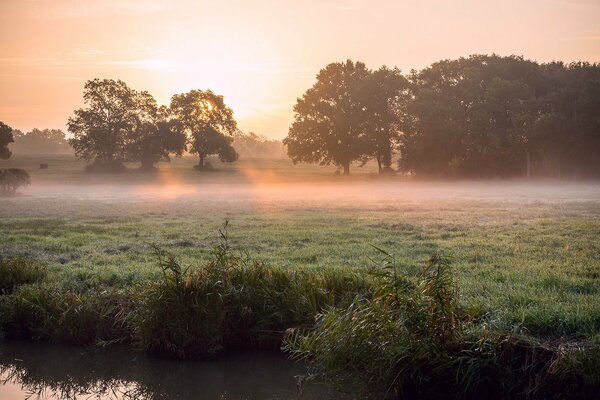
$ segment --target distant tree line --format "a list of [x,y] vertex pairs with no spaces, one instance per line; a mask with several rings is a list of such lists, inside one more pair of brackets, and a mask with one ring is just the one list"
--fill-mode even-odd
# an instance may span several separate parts
[[233,146],[241,157],[246,158],[287,158],[287,151],[281,140],[277,140],[269,139],[262,135],[251,132],[246,133],[239,131],[233,135]]
[[14,142],[10,145],[11,151],[17,154],[70,154],[74,152],[69,144],[65,134],[62,130],[56,129],[39,129],[35,128],[30,131],[25,133],[16,129],[12,131]]
[[380,172],[391,171],[393,155],[397,158],[398,171],[426,176],[452,176],[475,177],[505,176],[600,177],[600,65],[580,62],[566,65],[559,62],[540,64],[517,56],[475,55],[467,58],[439,61],[420,71],[413,71],[405,77],[399,70],[382,67],[374,72],[360,62],[332,63],[321,70],[313,87],[307,90],[294,107],[295,119],[284,142],[293,161],[336,165],[347,173],[352,162],[363,164],[372,159],[377,160]]

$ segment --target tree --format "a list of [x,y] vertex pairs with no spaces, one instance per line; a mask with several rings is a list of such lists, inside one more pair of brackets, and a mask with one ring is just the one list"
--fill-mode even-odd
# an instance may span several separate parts
[[349,174],[350,164],[355,161],[365,162],[370,158],[369,145],[364,129],[363,123],[366,113],[359,94],[366,79],[370,74],[364,63],[348,60],[344,63],[331,63],[321,70],[317,76],[317,82],[298,99],[294,107],[295,117],[284,143],[288,148],[288,154],[294,163],[300,162],[317,163],[324,165],[333,164],[343,169],[345,175]]
[[544,88],[538,64],[519,57],[507,57],[475,55],[468,58],[440,61],[419,72],[414,72],[411,77],[413,99],[408,108],[411,121],[401,138],[401,157],[399,166],[405,170],[428,175],[468,175],[472,176],[517,175],[526,171],[527,158],[530,153],[527,137],[528,122],[536,112],[538,99]]
[[366,133],[369,144],[370,154],[377,160],[379,173],[391,171],[392,157],[396,149],[403,127],[407,122],[406,109],[411,96],[408,91],[409,81],[402,75],[398,69],[390,69],[384,66],[370,74],[367,78],[360,94],[365,113],[363,121],[363,129]]
[[8,145],[14,141],[13,137],[12,128],[0,121],[0,159],[9,159],[13,153],[8,149]]
[[170,161],[170,154],[173,153],[180,157],[186,149],[186,136],[178,121],[169,119],[168,109],[165,106],[157,107],[156,102],[152,96],[147,92],[141,92],[136,94],[136,100],[138,115],[136,123],[134,127],[126,136],[126,156],[129,161],[139,161],[141,165],[140,169],[144,171],[150,171],[155,169],[154,165],[161,160],[166,161]]
[[127,135],[134,130],[138,121],[138,108],[136,102],[136,92],[128,87],[123,81],[108,79],[96,79],[85,82],[84,90],[84,101],[86,108],[75,110],[74,115],[68,119],[68,130],[75,136],[68,141],[74,149],[76,154],[79,158],[112,168],[126,159],[126,145]]
[[176,120],[181,130],[187,135],[190,146],[190,152],[199,156],[198,170],[206,168],[205,159],[211,155],[218,155],[222,162],[232,162],[237,160],[238,156],[232,145],[233,136],[237,129],[237,124],[233,116],[233,111],[224,102],[223,96],[217,95],[210,90],[205,91],[199,90],[191,90],[190,92],[174,95],[171,100],[170,111],[172,118]]
[[29,175],[25,170],[16,168],[10,168],[8,169],[0,169],[0,194],[5,195],[10,195],[14,194],[19,187],[24,187],[30,185],[30,179]]

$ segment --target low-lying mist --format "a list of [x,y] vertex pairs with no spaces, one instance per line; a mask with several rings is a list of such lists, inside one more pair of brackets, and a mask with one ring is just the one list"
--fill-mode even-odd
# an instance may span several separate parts
[[198,200],[204,202],[215,202],[226,201],[234,204],[248,202],[289,207],[300,206],[321,206],[325,208],[347,206],[360,207],[387,206],[392,207],[397,203],[437,201],[548,202],[600,201],[600,184],[556,181],[416,181],[370,177],[317,179],[309,180],[297,179],[289,180],[270,172],[247,169],[238,174],[222,174],[216,179],[215,174],[204,179],[187,179],[163,170],[149,179],[128,179],[116,182],[111,178],[94,177],[88,182],[67,183],[51,182],[36,182],[20,192],[19,201],[25,201],[29,198],[71,198],[75,199],[133,201],[139,200],[148,201]]

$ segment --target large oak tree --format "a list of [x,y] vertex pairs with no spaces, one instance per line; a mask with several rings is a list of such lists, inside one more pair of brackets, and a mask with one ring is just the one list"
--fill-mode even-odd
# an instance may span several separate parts
[[342,63],[331,63],[321,70],[317,76],[317,82],[298,99],[294,109],[295,114],[294,121],[284,141],[288,149],[288,154],[294,163],[300,162],[317,163],[324,165],[333,164],[343,169],[344,174],[349,174],[350,164],[355,161],[366,162],[370,157],[368,149],[369,145],[363,122],[366,116],[366,111],[361,101],[360,93],[366,79],[371,73],[363,63],[349,60]]
[[222,162],[232,162],[237,160],[238,155],[232,145],[233,136],[237,129],[237,124],[234,118],[232,110],[225,104],[223,96],[218,95],[209,90],[192,90],[186,93],[174,95],[171,100],[170,111],[172,118],[176,120],[183,132],[187,135],[190,146],[190,152],[199,156],[198,170],[206,168],[205,159],[211,155],[218,155]]
[[107,79],[101,80],[96,79],[86,82],[84,89],[84,100],[86,107],[75,111],[75,115],[68,120],[68,129],[75,136],[68,141],[75,150],[77,156],[85,160],[93,160],[96,167],[102,170],[112,170],[120,167],[123,161],[140,161],[142,170],[151,170],[158,161],[168,160],[171,153],[180,156],[185,149],[185,134],[181,125],[171,120],[167,107],[159,107],[151,94],[146,91],[136,91],[128,87],[123,81]]
[[127,158],[126,149],[127,135],[134,130],[138,121],[138,108],[136,102],[136,92],[130,88],[122,80],[102,79],[96,79],[85,82],[84,90],[84,102],[86,107],[75,110],[74,115],[68,119],[68,129],[74,136],[68,141],[74,149],[77,156],[88,161],[93,160],[99,164],[109,165],[121,162]]

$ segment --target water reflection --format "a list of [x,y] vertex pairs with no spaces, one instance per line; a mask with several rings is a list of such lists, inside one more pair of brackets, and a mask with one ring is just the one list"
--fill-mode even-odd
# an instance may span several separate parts
[[268,353],[246,353],[234,355],[225,355],[213,361],[201,362],[183,362],[154,359],[131,351],[125,348],[81,348],[42,344],[14,342],[0,344],[0,398],[5,400],[22,399],[179,399],[272,399],[318,399],[339,397],[326,387],[312,383],[303,385],[302,390],[298,390],[296,376],[305,373],[305,367],[292,362],[280,354]]

